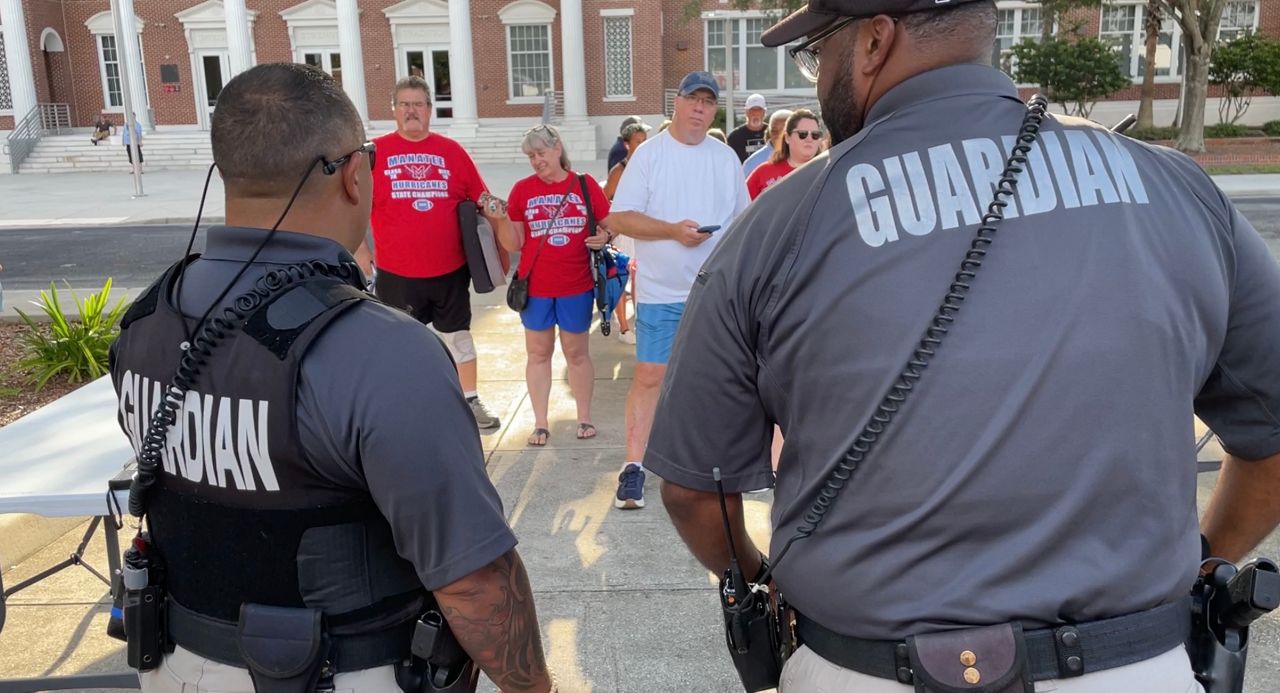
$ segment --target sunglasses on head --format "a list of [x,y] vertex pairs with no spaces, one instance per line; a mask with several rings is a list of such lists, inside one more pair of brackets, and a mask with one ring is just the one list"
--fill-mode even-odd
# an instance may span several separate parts
[[800,140],[804,140],[810,138],[816,141],[823,137],[823,131],[819,130],[811,131],[801,131],[797,130],[792,133],[798,136]]

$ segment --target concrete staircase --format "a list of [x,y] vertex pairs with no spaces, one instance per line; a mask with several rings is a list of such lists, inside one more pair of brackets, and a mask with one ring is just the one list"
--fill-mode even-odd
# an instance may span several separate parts
[[[483,124],[473,137],[451,131],[447,133],[461,144],[477,163],[524,163],[528,160],[519,147],[525,131],[541,122],[531,118],[527,123]],[[589,123],[574,125],[556,124],[571,161],[578,162],[593,160],[598,157],[596,149],[596,126]]]
[[[93,146],[87,133],[44,137],[20,168],[20,173],[111,172],[128,173],[130,168],[122,145],[105,141]],[[143,139],[144,171],[173,170],[203,170],[213,161],[208,131],[161,132],[146,134]],[[459,141],[477,163],[523,163],[528,159],[519,148],[524,132],[539,122],[530,118],[529,123],[485,124],[473,133],[455,133],[446,127],[445,132]],[[572,161],[584,161],[596,159],[596,127],[590,123],[558,126]]]
[[[43,137],[20,168],[19,173],[116,172],[127,173],[131,170],[123,146],[105,141],[95,145],[90,142],[89,133]],[[142,142],[145,171],[203,169],[213,162],[208,132],[200,131],[183,132],[160,132],[145,134]]]

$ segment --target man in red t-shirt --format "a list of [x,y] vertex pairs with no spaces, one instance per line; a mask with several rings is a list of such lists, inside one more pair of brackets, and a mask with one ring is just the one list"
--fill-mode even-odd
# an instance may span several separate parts
[[478,398],[476,351],[471,334],[470,277],[464,252],[456,205],[465,200],[475,201],[496,232],[508,222],[505,203],[490,194],[472,159],[455,140],[429,130],[432,104],[428,85],[422,78],[413,76],[398,80],[394,92],[393,108],[398,130],[375,139],[377,149],[371,217],[373,237],[373,261],[377,268],[376,294],[382,301],[400,308],[438,332],[457,364],[461,386],[480,429],[497,428],[501,423]]

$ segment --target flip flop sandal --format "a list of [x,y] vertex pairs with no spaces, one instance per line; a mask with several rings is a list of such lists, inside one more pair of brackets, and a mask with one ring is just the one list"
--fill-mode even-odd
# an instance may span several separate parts
[[[583,422],[578,424],[577,438],[581,440],[591,439],[596,437],[597,431],[596,427],[592,424]],[[589,430],[590,434],[586,435]]]
[[[545,428],[535,428],[529,437],[527,443],[529,446],[542,447],[546,445],[550,437],[550,431]],[[542,442],[534,442],[540,435]]]

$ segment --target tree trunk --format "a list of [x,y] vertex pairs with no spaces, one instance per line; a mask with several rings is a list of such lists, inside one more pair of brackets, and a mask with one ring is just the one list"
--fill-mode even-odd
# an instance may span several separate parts
[[1136,127],[1141,128],[1154,128],[1153,113],[1155,67],[1155,58],[1158,46],[1159,35],[1163,19],[1163,14],[1160,8],[1155,2],[1149,1],[1146,7],[1145,36],[1145,66],[1138,113]]
[[1199,153],[1205,151],[1204,138],[1204,130],[1207,89],[1207,77],[1211,54],[1211,45],[1200,41],[1199,45],[1189,47],[1185,64],[1186,95],[1180,125],[1180,132],[1176,145],[1179,150],[1190,153]]

